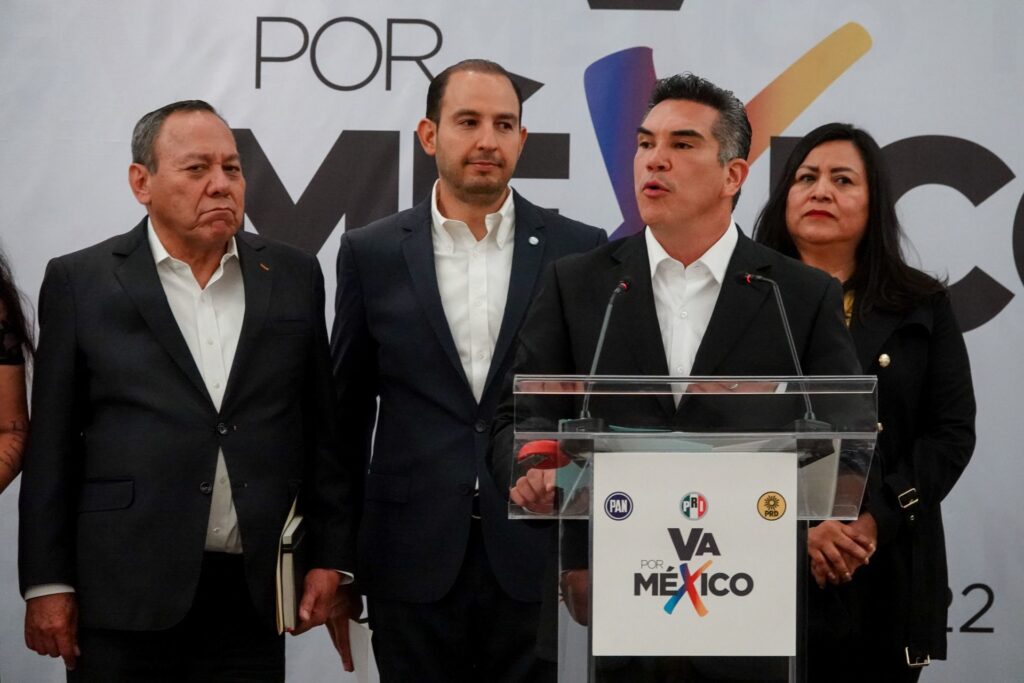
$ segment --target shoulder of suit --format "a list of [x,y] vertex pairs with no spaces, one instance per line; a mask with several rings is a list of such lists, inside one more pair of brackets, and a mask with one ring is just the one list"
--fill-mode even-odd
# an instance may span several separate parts
[[140,245],[146,238],[144,227],[140,224],[127,232],[107,238],[99,242],[72,252],[55,257],[52,261],[60,263],[72,268],[106,263],[112,254],[128,254]]
[[751,241],[749,243],[759,259],[770,265],[773,278],[777,279],[781,278],[802,286],[813,286],[822,287],[826,286],[835,279],[829,274],[759,243]]
[[563,231],[577,237],[589,240],[591,244],[595,243],[601,233],[607,233],[602,229],[573,219],[553,210],[541,207],[529,201],[518,192],[515,192],[516,217],[517,223],[521,221],[530,222],[536,221],[541,223],[548,229]]
[[236,242],[241,242],[249,247],[257,250],[267,258],[282,259],[298,262],[308,262],[317,261],[316,256],[311,254],[297,247],[275,239],[265,237],[257,233],[240,231],[236,236]]
[[363,226],[350,226],[346,229],[344,237],[349,240],[370,240],[386,238],[388,235],[400,233],[426,223],[430,222],[430,201],[428,197],[412,207],[381,218]]
[[615,264],[621,262],[625,253],[634,253],[630,250],[643,248],[642,244],[635,244],[636,240],[643,240],[642,232],[640,234],[610,241],[588,250],[575,253],[558,259],[555,263],[555,268],[561,277],[588,277],[592,273],[602,271]]

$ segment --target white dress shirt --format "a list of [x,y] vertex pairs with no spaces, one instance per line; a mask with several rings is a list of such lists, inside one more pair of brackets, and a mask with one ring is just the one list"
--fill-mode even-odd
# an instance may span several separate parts
[[[188,264],[171,256],[157,237],[152,227],[148,224],[147,233],[159,277],[169,305],[215,407],[220,410],[228,377],[237,347],[245,312],[244,285],[234,237],[230,240],[219,265],[204,288],[200,287]],[[231,486],[223,451],[219,449],[209,515],[205,550],[237,554],[242,552],[242,542],[231,492]]]
[[512,190],[498,211],[485,216],[486,235],[478,242],[465,222],[441,216],[437,202],[437,186],[436,182],[432,194],[432,236],[435,268],[440,296],[446,318],[468,381],[477,402],[481,399],[503,317],[508,293],[514,247],[514,205]]
[[[655,305],[670,376],[690,376],[697,352],[713,313],[729,263],[738,240],[738,230],[732,221],[724,234],[697,260],[687,266],[669,256],[648,227],[645,232]],[[675,401],[678,406],[680,396],[676,394]]]

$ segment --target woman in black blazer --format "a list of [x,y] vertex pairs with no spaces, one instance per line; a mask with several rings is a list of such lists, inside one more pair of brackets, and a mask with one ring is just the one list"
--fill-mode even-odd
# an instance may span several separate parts
[[951,490],[971,456],[975,442],[975,405],[967,350],[943,284],[906,264],[900,249],[901,233],[881,151],[871,135],[848,124],[828,123],[801,139],[786,162],[782,178],[759,217],[753,234],[758,241],[826,271],[843,282],[847,319],[864,372],[877,375],[880,433],[862,513],[850,523],[823,522],[807,534],[812,574],[820,590],[810,589],[809,680],[814,681],[916,681],[925,662],[946,656],[947,569],[940,503]]

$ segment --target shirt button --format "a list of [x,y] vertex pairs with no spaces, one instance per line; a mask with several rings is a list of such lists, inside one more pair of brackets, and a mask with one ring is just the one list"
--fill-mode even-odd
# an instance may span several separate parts
[[681,366],[677,366],[675,370],[678,375],[683,375],[684,371],[683,367]]
[[213,388],[218,389],[222,386],[221,385],[218,381],[213,384]]
[[206,342],[207,345],[213,345],[214,343],[213,339],[207,339]]
[[210,495],[213,490],[213,486],[208,482],[205,481],[200,484],[199,489],[200,492],[205,495]]
[[214,534],[218,534],[222,533],[222,531],[220,527],[216,527],[212,529]]
[[226,435],[229,430],[227,425],[223,423],[219,423],[216,427],[216,431],[221,435]]
[[220,484],[226,484],[227,482],[227,477],[222,477],[218,480]]
[[477,433],[485,433],[488,429],[488,423],[483,420],[479,420],[474,424],[474,428]]
[[688,317],[688,313],[685,311],[684,311],[680,313],[680,318],[685,319]]

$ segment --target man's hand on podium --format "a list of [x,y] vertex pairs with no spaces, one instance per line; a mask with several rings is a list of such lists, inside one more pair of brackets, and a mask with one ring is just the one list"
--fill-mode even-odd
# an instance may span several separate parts
[[527,471],[525,475],[518,479],[510,490],[510,501],[531,512],[548,514],[554,512],[555,506],[555,470],[534,468]]

